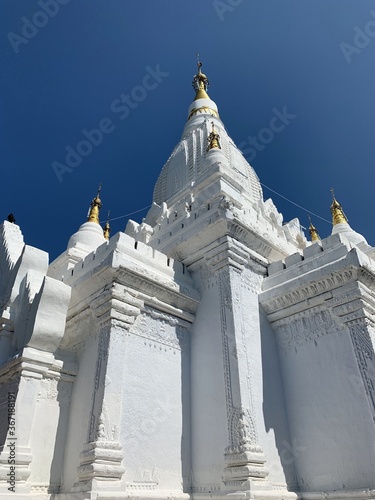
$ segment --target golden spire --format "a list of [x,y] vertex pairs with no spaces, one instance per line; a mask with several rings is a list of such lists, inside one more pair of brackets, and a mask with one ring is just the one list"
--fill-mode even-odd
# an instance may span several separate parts
[[103,231],[103,235],[106,240],[109,240],[110,238],[110,234],[111,230],[109,222],[110,211],[108,211],[107,220],[107,221],[104,227]]
[[194,100],[203,99],[209,99],[207,92],[206,93],[209,83],[207,76],[201,72],[202,63],[199,59],[199,54],[197,54],[197,61],[198,71],[196,75],[194,76],[192,84],[195,91],[196,91],[196,95]]
[[310,223],[309,227],[309,231],[311,242],[320,241],[320,237],[318,232],[316,228],[312,223],[310,215],[308,215],[308,216]]
[[91,204],[91,208],[90,208],[87,222],[93,222],[99,224],[99,212],[102,206],[102,203],[99,197],[99,196],[101,189],[101,183],[100,183],[98,188],[98,192],[96,197],[92,200]]
[[332,217],[332,223],[334,226],[338,224],[344,223],[348,223],[348,220],[339,202],[336,200],[333,188],[331,188],[332,198],[333,196],[333,201],[330,208],[331,209]]
[[212,150],[210,149],[216,148],[221,149],[220,143],[219,142],[219,138],[220,138],[219,134],[215,131],[214,122],[211,122],[212,126],[212,130],[207,139],[208,141],[207,151]]

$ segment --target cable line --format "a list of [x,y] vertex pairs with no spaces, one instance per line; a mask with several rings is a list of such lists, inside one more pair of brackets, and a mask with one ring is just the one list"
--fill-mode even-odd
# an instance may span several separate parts
[[331,225],[332,225],[332,222],[318,215],[313,212],[308,210],[300,205],[287,198],[271,188],[260,182],[261,185],[267,189],[271,191],[290,203],[305,211],[305,212],[318,218],[326,222]]
[[[310,211],[298,204],[279,193],[273,189],[264,184],[265,183],[260,182],[261,185],[265,188],[297,207],[306,212],[306,213],[318,218],[331,225],[332,225],[332,222],[311,211]],[[150,208],[151,204],[132,212],[121,216],[109,219],[109,223],[110,222],[124,218],[125,218],[143,211]]]

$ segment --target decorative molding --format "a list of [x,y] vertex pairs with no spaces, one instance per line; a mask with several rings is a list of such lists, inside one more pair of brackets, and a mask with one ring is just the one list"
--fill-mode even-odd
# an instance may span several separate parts
[[[241,312],[243,282],[241,280],[241,274],[236,267],[227,266],[219,270],[220,311],[224,376],[229,445],[225,450],[224,455],[226,466],[224,470],[224,483],[232,488],[238,487],[243,488],[245,483],[250,479],[265,481],[268,475],[268,471],[264,465],[266,460],[261,448],[257,443],[257,432],[252,410],[250,408],[236,407],[233,404],[231,369],[231,357],[238,363],[237,352],[239,338],[244,345],[240,347],[246,352],[243,318]],[[228,315],[232,315],[229,321],[233,321],[233,328],[237,331],[236,339],[232,339],[233,347],[228,337],[228,329],[232,328],[228,322]],[[247,362],[247,371],[249,377],[251,372]],[[245,388],[250,391],[250,402],[251,400],[251,386]]]
[[[22,490],[23,487],[29,487],[26,483],[31,474],[30,464],[31,464],[33,457],[31,448],[28,446],[22,446],[21,439],[18,439],[16,449],[15,465],[17,489]],[[8,461],[9,457],[9,450],[3,450],[0,456],[0,488],[2,489],[9,479],[9,465]],[[5,486],[8,487],[9,483]]]
[[130,328],[129,333],[143,337],[148,339],[178,350],[185,350],[190,348],[190,335],[188,329],[190,325],[189,323],[173,316],[163,313],[151,308],[146,307],[139,317],[134,325]]
[[230,445],[225,451],[229,453],[239,453],[245,451],[247,445],[256,445],[257,441],[257,434],[253,417],[249,409],[241,408],[231,408],[230,429]]
[[255,255],[254,251],[236,239],[230,236],[226,236],[221,239],[221,242],[211,249],[205,252],[204,257],[205,260],[214,273],[221,268],[228,265],[242,272],[246,268],[248,268],[262,276],[265,276],[267,268],[267,262],[262,260],[260,256]]
[[220,304],[220,312],[221,326],[222,342],[223,364],[224,371],[225,391],[227,412],[228,430],[228,436],[231,436],[231,412],[233,407],[232,396],[230,370],[229,351],[227,331],[227,325],[226,308],[231,308],[232,302],[230,283],[230,276],[229,269],[225,268],[220,271],[219,276]]
[[243,289],[249,290],[254,293],[259,294],[261,290],[262,281],[262,277],[258,274],[253,272],[249,272],[249,271],[250,270],[246,269],[245,270],[241,275],[241,285]]
[[[240,241],[249,248],[253,251],[257,253],[262,257],[266,259],[270,256],[273,248],[266,240],[251,230],[250,227],[244,225],[235,219],[234,221],[228,221],[228,230],[231,237],[236,240]],[[266,239],[269,235],[265,234]]]
[[219,493],[221,490],[221,486],[218,482],[217,484],[213,483],[205,483],[207,484],[203,484],[195,485],[191,486],[191,493],[196,493],[212,494]]
[[[163,276],[157,277],[156,276],[150,277],[141,275],[123,267],[116,269],[116,282],[131,288],[126,288],[130,291],[131,289],[139,293],[146,305],[153,305],[152,298],[157,297],[160,304],[164,303],[172,307],[176,308],[176,315],[194,315],[200,298],[198,293],[192,288],[187,287],[187,285],[180,285],[172,280]],[[184,288],[184,293],[182,293],[181,286]],[[150,303],[147,302],[151,299]]]
[[39,391],[37,397],[37,402],[41,402],[39,401],[44,400],[56,401],[58,393],[57,386],[58,383],[56,379],[47,379],[45,378],[40,381],[40,386]]
[[84,449],[80,455],[80,464],[78,468],[78,479],[79,483],[85,483],[94,479],[106,481],[117,481],[121,479],[125,469],[122,465],[123,456],[121,444],[118,442],[99,440],[85,445]]
[[122,464],[123,457],[122,446],[118,440],[119,436],[119,431],[116,425],[111,425],[110,416],[103,401],[101,412],[99,418],[92,418],[91,420],[93,431],[90,430],[95,437],[85,445],[83,450],[80,455],[80,464],[77,470],[78,473],[79,483],[91,481],[95,478],[107,481],[120,480],[125,470]]
[[351,321],[347,323],[350,333],[351,340],[353,345],[358,366],[362,378],[364,389],[372,412],[374,423],[375,421],[375,358],[374,345],[372,339],[375,333],[371,331],[370,323],[366,318],[362,318]]
[[135,473],[134,478],[132,482],[126,482],[126,488],[132,490],[148,491],[156,489],[160,481],[159,476],[157,470],[154,466],[152,470],[144,470],[138,469]]
[[275,322],[273,326],[276,331],[276,341],[280,352],[287,352],[296,348],[308,342],[311,342],[322,336],[338,332],[340,328],[329,311],[323,310],[316,310],[313,312],[309,311],[308,313],[304,312],[299,313],[288,319]]
[[375,286],[375,275],[367,269],[363,267],[360,267],[358,273],[358,277],[359,281],[365,284],[369,289],[374,290]]
[[106,286],[97,297],[90,302],[90,307],[91,307],[102,326],[109,323],[112,319],[123,323],[123,327],[126,328],[133,324],[140,311],[143,306],[143,301],[139,299],[136,293],[128,288],[115,282],[113,282],[110,286]]
[[105,402],[103,401],[101,414],[98,420],[98,424],[96,432],[96,441],[104,441],[108,442],[113,441],[117,441],[119,437],[119,430],[117,425],[111,423],[111,416],[108,412]]
[[108,353],[110,334],[110,328],[104,327],[99,331],[98,354],[97,358],[92,401],[92,406],[90,414],[90,422],[88,432],[88,441],[89,443],[94,441],[97,435],[99,413],[101,413],[103,396],[104,379],[106,370],[106,365]]
[[[263,292],[262,296],[260,297],[263,308],[268,315],[280,311],[282,311],[285,316],[289,315],[287,311],[289,307],[316,297],[342,286],[354,280],[358,276],[354,268],[348,268],[346,269],[330,273],[330,274],[325,277],[307,284],[293,288],[286,288],[284,284],[280,285],[280,293],[278,296],[267,299],[267,295],[271,292]],[[326,300],[327,296],[322,297],[322,301]],[[284,292],[285,288],[289,291]],[[306,303],[307,308],[310,304]]]

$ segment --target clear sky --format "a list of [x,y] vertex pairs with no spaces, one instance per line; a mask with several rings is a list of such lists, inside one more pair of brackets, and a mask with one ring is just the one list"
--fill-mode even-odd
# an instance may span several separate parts
[[[100,218],[104,223],[109,209],[113,219],[141,209],[151,204],[153,187],[162,167],[180,138],[187,116],[187,108],[195,96],[190,82],[196,71],[196,52],[200,53],[204,72],[210,79],[209,95],[218,105],[221,118],[234,142],[241,147],[263,184],[329,221],[332,185],[353,228],[364,235],[370,244],[375,245],[373,230],[375,86],[375,1],[361,0],[60,0],[2,0],[0,8],[0,155],[2,174],[1,218],[13,212],[28,244],[49,251],[52,260],[65,249],[69,238],[85,220],[89,204],[101,180],[103,206]],[[303,226],[309,225],[305,212],[264,187],[264,198],[271,197],[286,221],[298,216]],[[66,164],[67,148],[72,151],[86,138],[83,129],[96,145],[81,144],[82,160],[71,154]],[[276,112],[284,114],[285,128],[269,133]],[[330,234],[330,224],[312,216],[322,238]],[[124,229],[127,217],[112,221],[112,234]],[[145,210],[130,217],[140,222]],[[90,130],[101,128],[103,132],[90,134]],[[53,164],[61,172],[58,180]]]

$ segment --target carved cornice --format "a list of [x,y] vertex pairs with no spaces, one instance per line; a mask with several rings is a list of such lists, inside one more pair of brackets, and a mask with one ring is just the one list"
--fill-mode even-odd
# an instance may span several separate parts
[[183,285],[164,279],[157,281],[136,273],[129,269],[121,267],[116,270],[115,281],[123,285],[126,285],[128,290],[132,290],[137,297],[141,297],[145,305],[167,311],[190,322],[192,321],[200,298],[198,292],[184,284]]
[[284,311],[269,314],[268,316],[277,334],[276,339],[280,350],[284,352],[310,341],[314,341],[322,336],[345,331],[353,323],[365,321],[372,326],[374,322],[374,297],[370,295],[362,284],[355,281],[344,284],[342,287],[320,295],[320,300],[307,300],[302,303],[298,303]]
[[78,474],[79,482],[86,482],[95,478],[107,481],[115,481],[121,479],[125,469],[122,465],[123,456],[122,447],[120,443],[112,441],[105,441],[101,440],[86,444],[84,449],[80,456],[80,465],[78,468]]
[[50,379],[54,379],[58,381],[62,379],[69,382],[73,381],[75,376],[75,370],[66,372],[63,367],[63,363],[55,359],[55,357],[50,353],[48,353],[31,348],[24,348],[20,353],[0,369],[0,379],[4,382],[15,377],[19,376],[23,378],[32,378],[41,379],[45,377]]
[[313,279],[315,274],[307,273],[289,283],[282,283],[274,288],[260,294],[260,301],[266,313],[276,332],[276,339],[280,350],[285,352],[309,341],[315,341],[321,336],[344,331],[348,332],[347,328],[351,323],[365,319],[372,322],[375,317],[375,297],[368,287],[375,282],[375,278],[368,269],[350,265],[327,273],[323,277],[321,271],[318,279]]
[[[98,331],[98,327],[101,329],[105,328],[109,330],[116,329],[124,329],[136,332],[138,328],[133,328],[135,322],[139,315],[144,313],[177,326],[184,329],[191,325],[195,316],[185,309],[175,307],[175,304],[187,304],[193,311],[197,306],[197,301],[170,290],[167,297],[173,304],[162,301],[162,297],[150,295],[158,293],[158,289],[148,286],[147,294],[139,289],[147,289],[148,280],[133,280],[134,287],[125,286],[119,281],[128,281],[133,277],[120,269],[116,274],[117,280],[109,285],[105,285],[94,297],[86,308],[69,319],[62,347],[70,351],[74,351],[89,337]],[[183,342],[183,334],[175,346],[179,347]],[[79,325],[84,323],[86,327],[80,332]],[[136,285],[138,290],[134,290]]]
[[[77,343],[77,323],[82,313],[87,320],[87,311],[89,307],[94,314],[97,322],[102,326],[118,326],[128,329],[146,305],[192,323],[194,319],[194,315],[199,302],[199,293],[185,283],[180,284],[165,276],[146,276],[126,267],[112,268],[100,269],[96,275],[92,276],[91,287],[101,283],[101,285],[94,294],[90,294],[88,289],[84,291],[87,298],[82,299],[71,308],[67,328],[66,337],[72,337],[71,332],[75,331],[75,343]],[[79,288],[74,293],[75,297],[80,297]],[[68,338],[64,338],[63,345],[69,343]],[[79,336],[80,343],[84,339]],[[81,286],[87,287],[86,283]]]
[[355,281],[358,275],[358,268],[350,267],[327,273],[327,275],[311,281],[299,279],[294,281],[294,285],[288,285],[284,283],[273,290],[264,292],[260,296],[260,301],[271,322],[293,315],[297,312],[314,307],[333,297],[333,291],[348,283]]
[[[131,317],[137,312],[131,307],[139,308],[140,304],[134,304],[134,299],[138,299],[143,304],[149,305],[184,318],[186,316],[187,321],[192,321],[200,298],[199,293],[190,285],[189,280],[176,280],[172,268],[166,273],[155,268],[155,272],[148,272],[138,261],[137,265],[128,267],[122,266],[114,267],[110,264],[94,269],[92,273],[85,276],[73,286],[72,299],[68,317],[68,322],[90,306],[96,308],[96,302],[102,306],[103,315],[97,311],[101,321],[109,320],[127,323],[132,322]],[[114,291],[112,299],[114,315],[109,314],[104,304],[112,292],[113,284],[121,285],[129,293],[117,295]],[[104,293],[106,297],[101,300],[99,296]],[[128,295],[133,296],[130,300]],[[91,305],[93,298],[95,302]]]
[[360,267],[358,273],[358,278],[360,282],[367,286],[370,290],[374,290],[375,288],[375,274],[370,270],[365,267]]
[[204,253],[204,263],[210,268],[212,273],[214,273],[225,266],[229,266],[240,272],[242,272],[245,268],[250,269],[262,276],[266,275],[267,262],[244,245],[238,241],[229,236],[224,237],[219,239],[215,246]]
[[208,266],[210,266],[213,270],[215,272],[225,266],[229,265],[240,271],[244,270],[249,258],[249,254],[234,241],[231,239],[227,238],[218,245],[218,246],[209,251],[205,255],[205,260]]
[[239,241],[253,251],[257,253],[264,258],[267,259],[269,258],[273,249],[272,245],[268,243],[266,239],[237,220],[228,221],[228,232],[230,236],[234,239]]
[[126,288],[118,283],[112,283],[111,287],[106,287],[98,296],[91,301],[90,306],[98,319],[101,326],[107,325],[110,320],[116,320],[124,324],[124,328],[134,323],[135,319],[138,315],[143,307],[143,301],[139,300],[135,292]]

